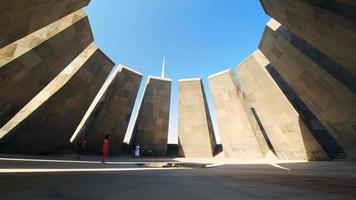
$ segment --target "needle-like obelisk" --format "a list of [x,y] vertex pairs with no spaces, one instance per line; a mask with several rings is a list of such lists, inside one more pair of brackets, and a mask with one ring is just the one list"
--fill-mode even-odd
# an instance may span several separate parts
[[162,67],[161,78],[165,78],[165,56],[163,56]]

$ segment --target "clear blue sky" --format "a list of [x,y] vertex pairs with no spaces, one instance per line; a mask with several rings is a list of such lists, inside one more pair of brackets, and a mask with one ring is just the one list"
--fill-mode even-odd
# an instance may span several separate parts
[[[135,117],[142,91],[148,75],[160,76],[162,56],[166,56],[166,77],[173,79],[172,91],[169,138],[169,143],[177,143],[177,127],[178,115],[177,111],[178,93],[177,83],[180,78],[202,77],[208,100],[210,110],[213,120],[214,130],[218,128],[215,122],[215,114],[210,95],[207,78],[210,75],[228,68],[233,68],[257,48],[265,25],[269,18],[265,14],[258,0],[92,0],[86,10],[89,17],[96,43],[116,64],[123,64],[141,72],[144,76],[135,106],[133,117]],[[131,119],[130,126],[131,131],[133,123]]]

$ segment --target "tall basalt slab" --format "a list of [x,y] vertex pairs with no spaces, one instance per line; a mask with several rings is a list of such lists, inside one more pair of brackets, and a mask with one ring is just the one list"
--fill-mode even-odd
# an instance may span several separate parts
[[222,152],[225,158],[252,159],[260,159],[265,157],[258,142],[255,133],[244,108],[241,89],[237,79],[234,75],[231,70],[228,70],[209,76],[209,86],[213,101],[217,119],[223,152]]
[[[336,0],[323,0],[319,1],[301,0],[260,0],[261,3],[266,13],[273,18],[285,26],[289,31],[294,33],[305,40],[313,46],[341,65],[340,68],[344,68],[356,76],[356,14],[356,5],[354,1]],[[314,56],[319,57],[319,60],[323,62],[330,62],[329,59],[323,60],[322,56],[314,53]],[[340,73],[344,70],[340,69],[338,73]],[[339,75],[348,75],[348,73]]]
[[0,152],[5,153],[22,153],[26,154],[37,153],[50,153],[59,151],[66,148],[72,135],[83,116],[113,67],[114,63],[99,50],[96,50],[92,55],[67,83],[44,103],[0,140]]
[[87,16],[85,17],[55,35],[29,51],[13,60],[0,68],[0,128],[14,116],[18,112],[36,95],[78,56],[88,45],[92,43],[93,37]]
[[179,81],[179,93],[178,116],[178,155],[185,157],[213,157],[216,144],[216,141],[213,129],[210,115],[207,103],[206,98],[201,79],[183,79]]
[[237,68],[243,90],[246,94],[247,98],[250,102],[255,116],[261,124],[261,128],[266,134],[271,143],[276,154],[279,159],[294,160],[321,160],[327,158],[326,154],[301,119],[299,115],[293,107],[280,89],[276,84],[265,68],[269,63],[269,62],[260,51],[257,50],[240,64]]
[[313,113],[320,121],[351,158],[356,159],[356,94],[348,87],[327,72],[320,64],[315,62],[307,56],[307,52],[299,50],[284,34],[288,30],[284,28],[279,23],[274,20],[270,20],[266,27],[261,41],[259,47],[263,53],[282,77]]
[[131,139],[131,144],[137,144],[141,146],[141,149],[145,154],[162,156],[167,155],[168,136],[169,120],[170,103],[171,91],[171,80],[169,79],[149,76],[144,92],[133,132]]
[[0,6],[0,48],[1,48],[33,32],[44,27],[57,20],[86,6],[91,0],[48,0],[44,1],[32,0],[2,0]]
[[105,136],[110,134],[110,153],[115,154],[119,153],[122,148],[124,138],[130,119],[142,78],[142,74],[134,71],[129,68],[122,66],[120,70],[108,88],[104,96],[96,115],[91,117],[92,123],[87,126],[84,134],[87,141],[87,146],[88,150],[98,153],[102,152],[102,143]]

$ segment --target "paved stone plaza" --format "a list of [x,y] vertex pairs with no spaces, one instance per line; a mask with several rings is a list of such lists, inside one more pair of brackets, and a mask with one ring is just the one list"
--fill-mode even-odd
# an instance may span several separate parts
[[[58,158],[52,157],[50,161],[28,161],[5,160],[0,157],[0,191],[2,200],[15,199],[135,199],[185,199],[222,199],[226,200],[231,199],[314,199],[355,199],[356,193],[356,164],[349,162],[309,162],[270,164],[256,161],[245,161],[230,160],[228,164],[221,164],[227,160],[208,159],[202,160],[190,159],[179,159],[185,161],[211,164],[206,168],[146,168],[135,164],[143,162],[170,162],[174,159],[133,159],[121,157],[111,158],[108,164],[98,163],[99,157],[85,157],[81,160],[71,160],[71,156],[67,157],[63,156]],[[28,171],[38,170],[39,172],[22,172],[4,173],[5,169]],[[58,172],[41,172],[40,171],[56,170]]]

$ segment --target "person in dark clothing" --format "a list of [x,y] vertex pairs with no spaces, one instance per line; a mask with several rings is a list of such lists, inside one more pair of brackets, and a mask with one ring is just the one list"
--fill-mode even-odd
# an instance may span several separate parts
[[86,149],[85,149],[87,141],[86,142],[85,138],[81,137],[77,142],[78,148],[78,155],[77,159],[80,159],[81,158],[81,154],[84,154]]

